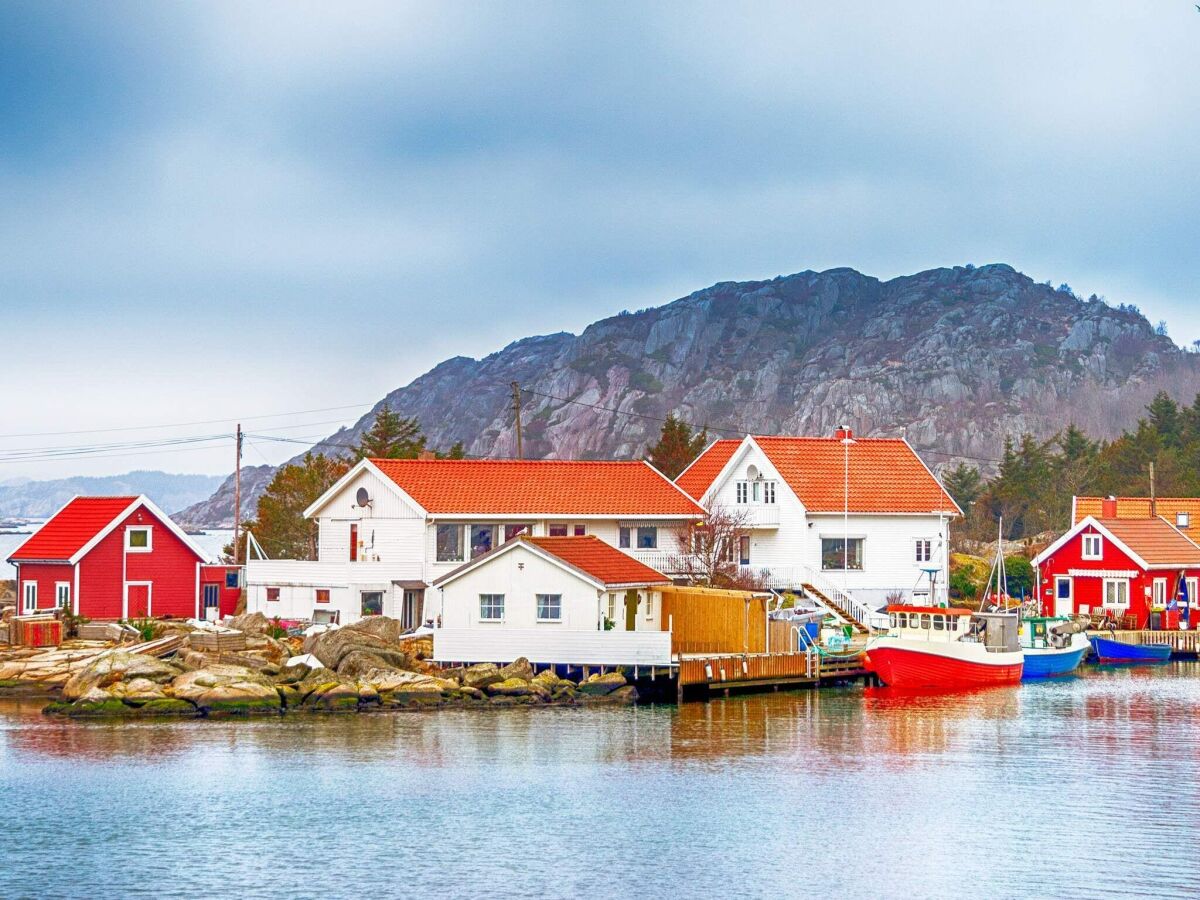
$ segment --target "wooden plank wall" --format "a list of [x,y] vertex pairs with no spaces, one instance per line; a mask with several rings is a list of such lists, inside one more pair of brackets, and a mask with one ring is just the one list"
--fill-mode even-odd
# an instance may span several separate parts
[[662,625],[664,629],[670,624],[673,629],[672,652],[690,654],[763,653],[766,648],[766,599],[745,592],[676,587],[664,589],[662,593]]

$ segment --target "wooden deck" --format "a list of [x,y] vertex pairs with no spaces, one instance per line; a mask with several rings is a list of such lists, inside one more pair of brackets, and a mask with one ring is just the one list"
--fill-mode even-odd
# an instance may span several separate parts
[[1139,645],[1144,644],[1170,644],[1172,648],[1172,658],[1200,659],[1200,631],[1176,631],[1125,630],[1107,631],[1098,631],[1088,632],[1089,636],[1111,637],[1116,640]]
[[871,675],[864,667],[862,653],[843,659],[832,659],[802,652],[705,655],[686,655],[679,661],[678,686],[680,700],[687,693],[705,695],[714,690],[724,691],[796,685],[816,686],[820,684],[867,678]]

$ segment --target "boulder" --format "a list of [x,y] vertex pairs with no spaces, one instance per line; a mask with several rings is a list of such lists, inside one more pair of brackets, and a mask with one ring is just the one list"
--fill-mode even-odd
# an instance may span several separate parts
[[272,626],[269,619],[260,612],[254,612],[234,616],[226,620],[223,624],[227,627],[244,633],[248,635],[266,635]]
[[537,675],[532,679],[532,683],[539,685],[551,691],[553,691],[559,684],[568,683],[559,678],[551,669],[547,669]]
[[352,624],[344,626],[343,630],[358,634],[369,635],[379,639],[386,644],[396,644],[404,633],[404,629],[398,619],[382,616],[367,616]]
[[519,678],[510,678],[500,682],[489,684],[485,689],[490,696],[506,696],[515,697],[526,696],[532,693],[534,689],[530,682]]
[[206,712],[222,714],[239,714],[277,712],[281,709],[281,698],[270,678],[245,667],[227,664],[214,664],[203,669],[179,675],[171,684],[169,692],[172,697],[190,702]]
[[626,685],[626,678],[619,673],[614,672],[601,675],[594,675],[578,685],[577,691],[586,695],[597,696],[604,696]]
[[341,664],[352,652],[359,651],[372,654],[384,664],[406,669],[411,668],[412,660],[407,654],[377,636],[346,626],[346,627],[313,635],[305,639],[303,646],[304,652],[314,656],[330,669],[338,670]]
[[462,684],[471,687],[481,689],[504,680],[503,676],[500,675],[498,667],[491,663],[480,663],[465,669],[462,674]]
[[302,708],[313,711],[349,711],[356,710],[359,705],[360,694],[358,686],[351,682],[339,682],[313,692],[303,700]]
[[500,669],[499,673],[502,679],[505,680],[516,678],[526,681],[531,681],[534,676],[533,670],[531,665],[527,658],[521,657]]
[[63,686],[63,700],[71,701],[82,699],[92,688],[108,686],[127,679],[144,678],[157,684],[161,684],[170,681],[179,675],[182,669],[177,665],[149,656],[131,654],[123,651],[112,651],[98,656],[72,675]]
[[367,672],[392,668],[388,662],[376,653],[367,650],[355,649],[345,655],[337,665],[337,672],[344,677],[355,678],[363,676]]

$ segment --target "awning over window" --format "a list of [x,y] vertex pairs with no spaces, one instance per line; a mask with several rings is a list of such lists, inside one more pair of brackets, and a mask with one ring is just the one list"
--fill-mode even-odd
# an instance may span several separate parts
[[393,580],[392,584],[405,590],[424,590],[429,587],[424,581],[418,580]]
[[1073,577],[1089,577],[1114,579],[1121,578],[1135,578],[1141,573],[1137,570],[1109,570],[1087,569],[1070,569],[1067,574]]

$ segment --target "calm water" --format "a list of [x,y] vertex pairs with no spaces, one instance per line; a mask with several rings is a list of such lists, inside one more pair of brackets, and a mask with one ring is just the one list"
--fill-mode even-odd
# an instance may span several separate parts
[[37,704],[0,704],[0,897],[321,897],[531,895],[569,896],[1078,897],[1113,896],[1178,897],[1200,895],[1200,664],[1180,663],[1165,668],[1100,671],[1072,680],[945,697],[916,697],[840,689],[750,696],[682,707],[407,714],[222,723],[75,724],[42,719]]

